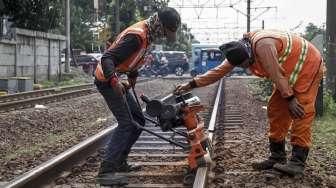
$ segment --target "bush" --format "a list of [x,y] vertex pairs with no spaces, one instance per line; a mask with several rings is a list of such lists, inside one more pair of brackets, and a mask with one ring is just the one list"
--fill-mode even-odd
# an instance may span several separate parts
[[42,82],[38,83],[42,85],[42,88],[46,88],[64,86],[75,85],[87,83],[93,83],[93,77],[85,73],[82,69],[78,68],[71,67],[71,72],[69,73],[63,73],[62,76],[61,80],[60,80],[56,77],[50,80],[40,81]]
[[332,93],[330,91],[326,91],[323,97],[323,108],[326,115],[334,115],[335,117],[336,113],[336,103],[332,96]]
[[336,117],[336,103],[332,96],[331,92],[327,90],[324,94],[323,99],[323,104],[324,112],[323,116],[316,119],[314,123],[313,135],[314,137],[314,143],[316,146],[316,148],[321,148],[326,152],[328,156],[333,157],[331,158],[336,159],[336,123],[335,125]]
[[257,97],[258,100],[264,101],[268,101],[268,100],[272,93],[273,87],[272,81],[271,80],[263,79],[253,79],[249,84],[250,89],[251,87],[252,93],[253,95]]

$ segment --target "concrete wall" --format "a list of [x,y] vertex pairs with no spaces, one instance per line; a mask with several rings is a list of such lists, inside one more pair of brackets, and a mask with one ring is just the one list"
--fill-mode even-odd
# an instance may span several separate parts
[[15,56],[15,47],[16,43],[11,41],[5,40],[1,41],[0,42],[0,77],[15,76],[14,74]]
[[65,36],[47,33],[28,30],[16,28],[14,31],[14,38],[10,40],[6,39],[0,39],[0,77],[31,77],[35,82],[47,79],[53,76],[56,76],[59,71],[59,66],[60,60],[61,50],[65,48]]

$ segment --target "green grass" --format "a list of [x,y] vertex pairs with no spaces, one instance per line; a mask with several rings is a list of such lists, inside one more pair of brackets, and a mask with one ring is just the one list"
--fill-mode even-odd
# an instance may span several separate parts
[[326,151],[329,156],[335,159],[336,159],[336,116],[328,114],[320,118],[319,119],[318,117],[314,123],[313,134],[315,147],[318,147]]
[[249,88],[252,94],[256,99],[260,101],[267,102],[269,99],[272,93],[272,87],[273,89],[272,82],[269,80],[258,78],[259,79],[254,79],[249,82],[248,85]]
[[63,73],[60,81],[59,78],[55,77],[50,80],[45,80],[38,83],[41,84],[43,89],[48,88],[54,87],[63,86],[77,85],[87,83],[92,83],[93,81],[93,77],[85,73],[81,70],[77,68],[72,68],[70,73]]

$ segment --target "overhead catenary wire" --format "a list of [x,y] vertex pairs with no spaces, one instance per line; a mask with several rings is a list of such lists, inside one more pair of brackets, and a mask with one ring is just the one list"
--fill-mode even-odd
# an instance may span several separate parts
[[[199,33],[203,33],[203,30],[208,30],[212,32],[209,34],[213,36],[208,38],[206,41],[210,42],[214,42],[219,38],[227,37],[231,34],[227,34],[227,32],[236,33],[243,33],[246,31],[246,27],[240,25],[246,23],[246,21],[240,21],[243,20],[247,20],[246,18],[246,1],[240,0],[199,0],[195,1],[189,0],[172,0],[169,5],[178,9],[181,14],[182,20],[186,22],[188,27],[191,31],[195,38],[201,42],[200,38]],[[250,16],[251,24],[250,28],[261,29],[262,27],[261,21],[264,20],[264,24],[268,17],[272,16],[272,19],[276,19],[277,9],[266,5],[272,5],[268,1],[260,0],[251,1],[250,9],[254,10]],[[224,20],[226,22],[231,19],[237,27],[230,27],[233,25],[230,24],[229,28],[223,28],[228,25],[222,21]],[[276,14],[267,14],[271,9],[275,10]],[[217,32],[217,33],[214,32],[217,30],[221,31],[226,30],[226,32],[222,34]],[[227,30],[232,29],[232,32]]]

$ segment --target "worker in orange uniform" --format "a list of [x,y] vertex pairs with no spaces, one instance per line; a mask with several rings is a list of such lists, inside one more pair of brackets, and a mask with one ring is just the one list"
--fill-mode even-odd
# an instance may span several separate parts
[[[112,44],[107,44],[108,48],[104,53],[95,71],[95,83],[99,91],[102,95],[113,114],[116,118],[118,122],[118,126],[114,129],[109,141],[98,175],[96,179],[99,184],[104,185],[119,185],[128,183],[127,177],[115,174],[118,172],[127,172],[139,169],[138,167],[127,164],[127,158],[132,146],[141,134],[141,129],[136,125],[145,126],[145,119],[140,108],[131,92],[127,91],[130,87],[134,88],[138,74],[138,70],[144,63],[144,57],[149,48],[150,44],[156,39],[164,37],[169,41],[175,41],[177,29],[179,28],[181,21],[178,12],[174,9],[169,7],[165,7],[146,20],[137,23],[127,28],[118,35]],[[128,79],[128,83],[122,83],[118,78],[120,74],[127,74]]]
[[[323,66],[321,54],[312,44],[301,37],[290,33],[272,30],[258,30],[260,31],[250,32],[245,34],[243,40],[230,42],[220,46],[226,57],[223,63],[204,74],[194,78],[192,81],[177,86],[175,92],[180,93],[185,92],[197,87],[202,87],[213,83],[217,81],[232,70],[236,66],[247,68],[256,76],[271,79],[274,84],[273,92],[268,104],[268,116],[270,125],[269,134],[270,152],[271,154],[267,160],[257,162],[252,164],[253,168],[257,170],[275,169],[284,173],[291,175],[303,174],[305,164],[311,145],[311,129],[315,114],[315,109],[314,107],[320,81],[323,75]],[[286,160],[285,143],[285,139],[291,126],[290,137],[292,148],[292,155],[289,161]]]
[[105,50],[109,49],[109,47],[113,44],[114,40],[114,37],[111,37],[106,41],[105,46]]

